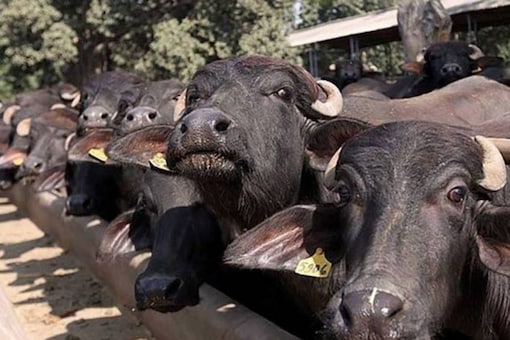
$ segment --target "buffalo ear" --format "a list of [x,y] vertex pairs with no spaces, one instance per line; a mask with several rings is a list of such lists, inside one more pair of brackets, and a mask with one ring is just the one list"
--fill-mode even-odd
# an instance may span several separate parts
[[53,192],[58,191],[65,188],[65,164],[55,166],[44,171],[38,175],[32,186],[35,192]]
[[485,266],[491,270],[500,274],[505,275],[510,277],[510,244],[506,244],[491,240],[485,239],[481,237],[477,237],[476,241],[478,248],[479,257],[481,261]]
[[476,64],[482,69],[489,67],[499,67],[503,65],[504,61],[504,59],[500,57],[490,56],[482,56],[476,60]]
[[359,120],[351,118],[345,118],[341,117],[327,122],[315,129],[310,135],[307,143],[306,150],[311,168],[315,170],[322,171],[326,169],[328,163],[337,150],[350,138],[372,127],[369,123]]
[[274,215],[234,240],[226,249],[224,253],[224,263],[231,266],[253,269],[261,269],[283,271],[294,271],[301,260],[310,256],[319,248],[323,249],[328,259],[332,262],[339,259],[341,242],[337,241],[342,235],[335,225],[338,209],[334,207],[324,207],[313,205],[301,205],[286,209]]
[[94,130],[83,137],[77,139],[77,140],[70,148],[68,152],[68,161],[80,161],[93,162],[105,164],[89,155],[89,151],[92,149],[103,149],[113,140],[114,136],[113,130],[109,129],[97,129],[99,130]]
[[401,65],[400,68],[403,71],[418,74],[422,74],[423,72],[423,63],[417,62],[408,62]]
[[104,261],[120,255],[138,250],[151,248],[150,228],[142,223],[137,223],[134,219],[135,209],[131,209],[117,216],[107,227],[102,239],[96,255],[97,261]]
[[112,159],[121,163],[136,164],[147,168],[150,166],[149,161],[158,153],[166,154],[168,140],[169,136],[173,129],[171,125],[154,125],[133,132],[116,140],[107,147],[106,154]]
[[483,210],[479,215],[477,219],[477,224],[478,234],[476,238],[476,243],[478,250],[479,259],[487,268],[497,273],[510,277],[510,207],[499,207],[486,205]]

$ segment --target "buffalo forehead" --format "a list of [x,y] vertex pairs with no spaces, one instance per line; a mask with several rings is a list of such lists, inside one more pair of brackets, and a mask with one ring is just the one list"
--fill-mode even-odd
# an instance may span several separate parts
[[480,150],[470,138],[451,129],[435,124],[423,122],[401,122],[387,124],[369,131],[347,142],[342,152],[340,164],[352,164],[363,176],[380,177],[379,180],[400,180],[400,178],[413,178],[418,179],[436,175],[438,170],[445,169],[450,165],[466,169],[475,178],[482,178],[482,161]]

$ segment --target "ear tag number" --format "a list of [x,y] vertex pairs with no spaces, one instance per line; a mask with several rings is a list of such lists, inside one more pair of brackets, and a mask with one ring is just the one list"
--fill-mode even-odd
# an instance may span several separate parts
[[328,277],[332,266],[331,262],[328,261],[325,256],[322,248],[317,248],[315,252],[312,256],[307,258],[300,261],[299,262],[294,272],[301,275],[319,278],[324,278]]
[[166,162],[165,155],[162,153],[156,153],[153,157],[153,158],[149,160],[150,165],[158,169],[165,171],[170,171],[168,167]]
[[24,158],[16,158],[11,162],[16,166],[21,166],[24,162]]
[[104,151],[104,148],[91,148],[88,153],[91,157],[99,161],[104,163],[105,162],[109,159],[108,158]]

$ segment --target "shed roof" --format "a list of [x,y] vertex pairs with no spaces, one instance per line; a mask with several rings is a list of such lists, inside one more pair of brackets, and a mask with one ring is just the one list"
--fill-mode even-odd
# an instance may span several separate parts
[[[295,46],[321,42],[339,46],[348,46],[350,37],[358,38],[360,47],[374,45],[399,40],[397,16],[397,8],[393,7],[388,9],[351,17],[340,19],[295,31],[287,37],[289,44]],[[471,18],[475,20],[478,27],[502,25],[510,22],[510,0],[442,0],[441,2],[452,18],[454,31],[466,30],[468,20],[466,14],[470,14]]]

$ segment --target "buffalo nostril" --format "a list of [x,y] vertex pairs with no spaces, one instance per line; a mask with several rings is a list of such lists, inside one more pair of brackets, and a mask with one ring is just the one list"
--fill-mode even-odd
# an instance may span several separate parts
[[169,298],[176,296],[183,284],[183,282],[181,279],[175,278],[172,281],[171,279],[169,283],[168,281],[167,287],[165,289],[165,295],[168,299]]
[[148,114],[148,118],[151,120],[153,120],[157,117],[157,113],[155,112],[151,112]]
[[87,121],[88,120],[88,116],[86,115],[81,116],[83,117],[83,120]]
[[183,132],[183,134],[187,132],[187,128],[186,124],[183,123],[183,125],[182,123],[179,129],[182,134]]
[[224,132],[229,128],[230,124],[230,122],[225,120],[220,120],[214,123],[214,129],[218,132]]
[[131,121],[135,120],[134,119],[134,116],[131,114],[127,114],[126,116],[126,120]]
[[109,116],[108,113],[102,113],[100,117],[101,119],[106,120],[108,117]]
[[350,328],[352,324],[352,319],[351,314],[344,304],[342,303],[340,306],[340,314],[343,320],[345,327]]
[[374,306],[374,314],[379,315],[385,318],[390,318],[394,316],[403,309],[403,301],[399,298],[391,294],[383,292],[379,292],[375,297]]
[[41,169],[43,165],[42,162],[35,162],[33,166],[35,168],[33,169],[39,170]]

